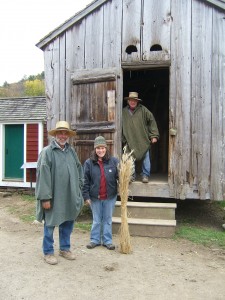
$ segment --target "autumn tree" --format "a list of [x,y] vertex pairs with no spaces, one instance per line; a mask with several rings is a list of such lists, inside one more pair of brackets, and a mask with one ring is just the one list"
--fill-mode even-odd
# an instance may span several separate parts
[[44,96],[45,94],[45,86],[44,81],[39,79],[34,79],[36,80],[28,80],[24,82],[24,92],[25,96]]
[[24,77],[18,82],[9,84],[6,80],[3,85],[4,86],[0,86],[0,98],[6,98],[19,97],[32,96],[30,97],[37,96],[44,96],[45,94],[45,89],[44,84],[45,86],[45,81],[44,70],[43,72],[36,75],[32,75],[28,76],[24,75]]

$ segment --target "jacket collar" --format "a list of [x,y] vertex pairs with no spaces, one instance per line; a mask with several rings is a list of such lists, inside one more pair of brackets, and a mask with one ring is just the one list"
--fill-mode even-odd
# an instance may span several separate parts
[[[51,143],[50,145],[53,150],[56,149],[58,149],[62,150],[55,140],[55,138]],[[67,142],[65,145],[65,150],[63,151],[67,151],[67,150],[69,146],[69,145]]]

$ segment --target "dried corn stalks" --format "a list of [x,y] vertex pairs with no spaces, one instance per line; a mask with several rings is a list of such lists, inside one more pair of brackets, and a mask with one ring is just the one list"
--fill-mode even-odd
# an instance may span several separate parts
[[129,184],[131,180],[131,178],[134,172],[134,159],[132,156],[132,150],[130,153],[126,153],[126,147],[124,147],[122,157],[119,163],[119,192],[121,200],[121,216],[120,237],[120,252],[126,254],[127,254],[131,253],[132,249],[131,245],[129,229],[127,218],[127,204],[128,198]]

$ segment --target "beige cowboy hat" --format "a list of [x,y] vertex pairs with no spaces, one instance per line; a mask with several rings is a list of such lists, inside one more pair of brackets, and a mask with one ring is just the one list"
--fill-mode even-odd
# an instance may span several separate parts
[[64,121],[58,121],[56,124],[56,128],[49,131],[48,134],[52,136],[55,136],[58,131],[62,131],[63,130],[68,132],[69,137],[75,136],[75,131],[71,130],[68,122]]
[[129,96],[124,98],[125,100],[134,99],[139,100],[137,101],[142,101],[142,100],[138,98],[138,93],[136,92],[129,92]]

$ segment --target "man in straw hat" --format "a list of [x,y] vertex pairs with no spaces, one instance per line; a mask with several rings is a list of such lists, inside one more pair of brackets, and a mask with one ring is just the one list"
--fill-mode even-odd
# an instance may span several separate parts
[[57,264],[57,259],[54,254],[54,245],[53,233],[56,225],[59,227],[59,255],[69,260],[74,260],[75,258],[74,254],[70,251],[70,237],[74,227],[74,223],[84,203],[81,191],[83,184],[83,169],[75,151],[68,143],[68,138],[74,136],[75,132],[70,129],[69,124],[65,121],[60,121],[56,123],[56,128],[49,131],[49,135],[53,136],[54,138],[50,145],[44,148],[39,155],[37,167],[37,177],[35,193],[37,201],[37,220],[40,221],[44,220],[44,229],[43,246],[44,260],[49,264]]
[[124,97],[127,102],[127,106],[123,108],[122,119],[123,143],[128,146],[128,151],[134,150],[133,154],[136,161],[142,160],[142,182],[146,184],[149,180],[151,165],[149,152],[150,148],[150,144],[156,143],[159,138],[159,133],[155,119],[152,113],[144,106],[140,103],[142,100],[138,98],[138,92],[130,92],[128,97]]

